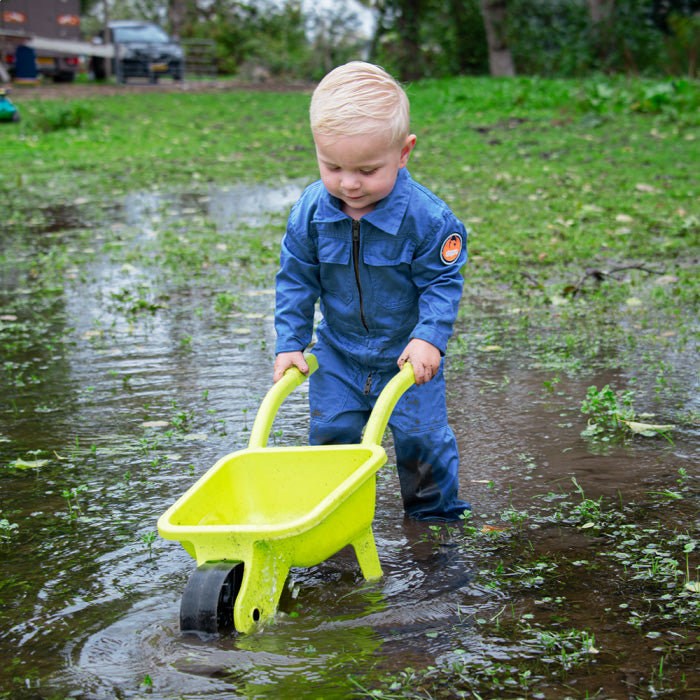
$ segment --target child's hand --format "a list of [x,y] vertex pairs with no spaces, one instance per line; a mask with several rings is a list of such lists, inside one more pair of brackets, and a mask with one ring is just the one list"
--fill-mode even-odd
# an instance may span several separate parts
[[401,354],[397,362],[400,370],[406,361],[410,361],[414,371],[415,381],[419,385],[430,381],[437,373],[439,369],[441,360],[441,354],[438,348],[425,340],[414,338],[408,344]]
[[301,351],[279,353],[276,357],[274,366],[273,381],[278,382],[283,376],[285,371],[291,367],[297,367],[306,376],[309,371],[309,367]]

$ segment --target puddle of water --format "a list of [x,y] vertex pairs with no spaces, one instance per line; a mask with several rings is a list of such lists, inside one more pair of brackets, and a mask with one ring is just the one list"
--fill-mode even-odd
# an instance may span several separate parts
[[[665,604],[647,580],[630,578],[627,590],[603,571],[604,556],[622,556],[610,543],[626,518],[635,515],[637,528],[697,533],[696,503],[690,498],[653,500],[648,494],[677,488],[681,469],[697,484],[700,449],[697,430],[678,430],[672,443],[658,439],[594,448],[579,435],[585,424],[578,407],[589,386],[624,378],[622,370],[559,373],[555,392],[542,389],[553,373],[535,367],[527,349],[498,359],[477,352],[449,365],[449,405],[462,456],[462,495],[473,504],[477,528],[491,526],[491,535],[468,537],[404,519],[396,476],[390,465],[379,472],[374,530],[385,576],[378,582],[364,582],[350,548],[314,568],[292,570],[275,624],[248,636],[203,640],[178,633],[179,598],[195,563],[178,544],[154,537],[157,517],[222,455],[245,446],[259,401],[270,383],[274,344],[273,297],[266,288],[241,289],[236,314],[211,314],[211,300],[195,287],[169,289],[167,303],[154,304],[161,291],[154,280],[147,310],[133,314],[134,299],[124,302],[123,291],[143,283],[153,271],[114,249],[112,223],[140,230],[134,240],[157,238],[165,228],[190,217],[209,221],[229,245],[240,226],[267,227],[298,197],[299,185],[279,189],[229,188],[194,196],[132,195],[105,225],[90,233],[92,252],[48,301],[28,288],[21,304],[15,300],[26,276],[2,276],[3,339],[7,339],[0,422],[0,517],[18,526],[3,543],[1,658],[0,687],[14,698],[48,693],[86,698],[360,697],[386,675],[407,686],[402,692],[438,692],[430,668],[487,697],[495,683],[527,682],[517,665],[529,661],[540,679],[531,697],[582,697],[604,686],[607,697],[626,697],[633,686],[643,698],[652,683],[660,694],[659,657],[664,654],[669,674],[685,673],[687,687],[698,687],[697,605],[689,598],[687,614],[671,611],[666,633],[657,626],[663,615],[638,622],[625,606],[648,599],[648,606]],[[272,430],[279,444],[305,444],[306,396],[302,385],[284,405]],[[625,517],[591,530],[553,514],[586,498]],[[682,359],[683,375],[697,386],[697,354]],[[19,325],[45,322],[47,335],[22,331]],[[582,629],[595,636],[595,646],[572,633]],[[409,666],[422,672],[417,680],[399,674]],[[28,249],[15,241],[13,255],[26,257]],[[674,679],[674,698],[689,697]],[[34,468],[6,468],[20,458]],[[667,589],[673,603],[681,599],[678,587]],[[637,540],[637,555],[655,537]],[[474,330],[465,319],[459,331],[469,336]]]

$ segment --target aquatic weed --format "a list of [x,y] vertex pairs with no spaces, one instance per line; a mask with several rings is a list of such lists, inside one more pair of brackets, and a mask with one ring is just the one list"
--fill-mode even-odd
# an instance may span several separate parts
[[[15,523],[11,523],[7,518],[0,517],[0,543],[4,544],[8,542],[19,530],[19,526]],[[0,509],[0,516],[2,512]]]
[[609,440],[625,433],[625,427],[623,421],[635,419],[635,413],[632,407],[635,392],[631,390],[623,391],[615,391],[607,384],[600,390],[594,385],[589,388],[586,396],[581,405],[581,412],[590,416],[587,428],[582,432],[582,436],[603,440]]
[[76,487],[73,487],[62,490],[62,495],[66,500],[69,510],[69,515],[70,519],[76,518],[81,511],[80,505],[78,499],[78,494],[88,489],[87,484],[82,484]]

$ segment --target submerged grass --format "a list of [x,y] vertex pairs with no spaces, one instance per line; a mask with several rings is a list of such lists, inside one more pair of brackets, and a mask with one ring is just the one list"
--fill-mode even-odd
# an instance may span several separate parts
[[[444,526],[450,537],[435,537],[436,549],[445,540],[465,547],[480,564],[475,583],[498,591],[504,603],[494,612],[457,621],[453,638],[464,637],[440,663],[419,671],[411,667],[364,685],[354,676],[349,680],[369,698],[444,698],[448,697],[499,698],[612,698],[609,679],[634,658],[644,655],[652,666],[631,672],[626,691],[634,698],[692,698],[700,689],[692,665],[700,650],[700,599],[697,594],[700,567],[697,551],[699,534],[695,517],[695,494],[682,473],[672,496],[657,495],[661,498],[673,498],[676,526],[670,530],[657,498],[629,504],[588,499],[574,478],[574,489],[538,495],[527,512],[521,512],[516,523],[506,511],[501,518],[512,525],[493,528],[470,516],[462,527]],[[466,630],[475,631],[503,649],[502,654],[483,655],[470,648]],[[544,542],[551,531],[558,531],[562,540],[580,542],[565,552],[551,553]]]

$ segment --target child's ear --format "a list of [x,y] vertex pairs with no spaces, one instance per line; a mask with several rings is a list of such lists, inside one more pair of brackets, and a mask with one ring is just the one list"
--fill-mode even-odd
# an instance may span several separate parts
[[402,168],[406,166],[408,162],[411,153],[416,144],[417,138],[415,134],[411,134],[407,136],[403,146],[401,150],[399,168]]

